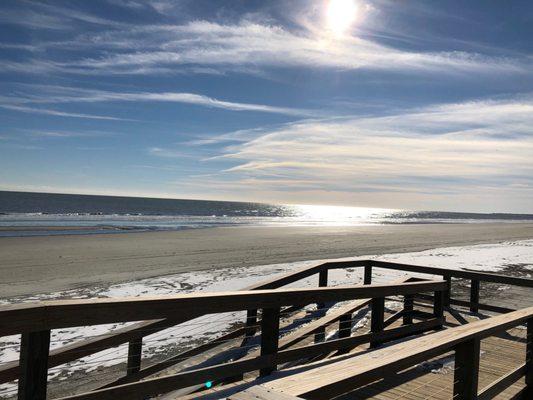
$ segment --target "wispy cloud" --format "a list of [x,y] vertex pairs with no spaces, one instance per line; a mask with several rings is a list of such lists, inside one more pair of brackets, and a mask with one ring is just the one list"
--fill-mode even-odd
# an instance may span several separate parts
[[253,181],[256,188],[279,192],[349,193],[378,192],[465,194],[471,192],[533,191],[533,134],[530,127],[533,123],[533,99],[495,100],[431,106],[395,115],[381,117],[328,119],[298,122],[257,133],[254,138],[228,146],[221,157],[234,164],[223,173],[233,175],[233,182]]
[[195,157],[191,154],[184,151],[180,151],[169,149],[158,147],[152,147],[148,149],[148,153],[153,156],[168,158],[193,158]]
[[26,95],[12,96],[1,96],[0,101],[6,104],[5,108],[17,109],[21,107],[9,105],[15,103],[23,104],[38,103],[44,104],[49,103],[80,103],[87,102],[91,103],[106,102],[163,102],[189,104],[212,108],[224,109],[234,111],[248,111],[279,114],[298,116],[308,116],[322,113],[316,110],[308,110],[260,104],[226,101],[203,95],[183,92],[115,92],[68,87],[35,85],[36,90]]
[[115,134],[113,133],[101,131],[57,131],[39,130],[31,131],[31,135],[35,137],[50,138],[64,138],[87,137],[99,137],[113,135]]
[[[446,74],[469,72],[496,73],[528,73],[532,62],[526,57],[498,57],[451,49],[444,51],[405,50],[380,43],[374,38],[350,35],[334,38],[322,27],[306,25],[290,29],[282,25],[244,19],[235,23],[218,23],[201,20],[178,24],[128,25],[123,27],[114,22],[84,15],[78,19],[86,22],[107,24],[109,29],[93,34],[89,32],[70,40],[49,42],[43,42],[40,46],[70,50],[85,49],[85,56],[77,57],[80,53],[75,51],[65,59],[33,59],[26,62],[14,61],[2,65],[1,69],[10,71],[31,72],[44,69],[78,74],[152,74],[189,72],[217,72],[235,70],[243,72],[251,72],[270,67],[318,68],[344,70],[365,69],[388,71],[400,71],[408,73],[435,72]],[[65,15],[66,11],[60,10],[59,15]]]
[[[152,68],[169,68],[194,64],[209,65],[224,69],[240,68],[244,66],[299,67],[349,69],[369,69],[411,71],[436,71],[447,73],[470,71],[494,72],[499,71],[525,72],[525,66],[516,60],[486,56],[458,51],[419,52],[396,49],[370,40],[352,36],[336,38],[307,31],[292,32],[280,26],[265,25],[246,21],[231,26],[204,21],[195,21],[183,25],[142,27],[128,32],[111,32],[102,39],[105,47],[119,42],[125,53],[62,63],[57,64],[73,72],[97,72],[102,71],[128,73],[149,73]],[[141,41],[141,49],[136,38],[144,37]]]
[[98,115],[66,112],[57,110],[31,107],[15,105],[4,104],[0,104],[0,108],[2,108],[14,111],[33,114],[39,114],[55,116],[62,117],[77,118],[90,119],[103,120],[126,121],[133,121],[134,120],[115,117]]

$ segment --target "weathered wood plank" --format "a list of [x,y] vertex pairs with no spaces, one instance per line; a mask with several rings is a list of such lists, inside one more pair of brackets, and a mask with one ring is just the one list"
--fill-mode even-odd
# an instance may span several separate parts
[[258,387],[260,386],[255,386],[233,395],[228,398],[228,400],[299,400],[297,399],[304,400],[297,397],[291,396],[277,392],[264,388]]

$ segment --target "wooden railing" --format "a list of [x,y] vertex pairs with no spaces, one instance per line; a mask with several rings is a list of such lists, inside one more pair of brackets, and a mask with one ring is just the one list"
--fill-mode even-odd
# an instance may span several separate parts
[[[448,283],[441,297],[430,296],[418,292],[412,295],[405,295],[405,311],[402,316],[405,324],[412,323],[412,305],[415,298],[432,301],[445,307],[451,304],[468,307],[471,311],[484,310],[503,313],[513,310],[497,305],[479,303],[479,288],[481,283],[489,282],[533,288],[533,280],[487,273],[394,263],[372,260],[353,260],[355,261],[330,262],[301,269],[260,283],[246,288],[247,292],[278,288],[318,274],[319,287],[328,287],[328,270],[351,268],[364,268],[364,283],[368,286],[372,281],[372,274],[375,267],[441,277]],[[136,320],[145,320],[106,334],[79,341],[49,352],[47,357],[48,369],[125,343],[129,343],[127,375],[112,384],[120,384],[134,382],[162,369],[163,365],[157,365],[141,370],[141,360],[142,338],[149,335],[205,315],[205,310],[195,310],[191,312],[167,314],[163,312],[158,316],[154,313],[140,314],[134,312]],[[28,306],[16,306],[21,308],[15,313],[19,316],[10,315],[0,319],[0,336],[6,335],[13,331],[8,328],[17,326],[17,318],[23,313],[22,308],[27,307],[24,312],[27,320],[42,321],[44,317],[51,309]],[[8,382],[19,378],[26,379],[20,374],[24,366],[17,361],[0,366],[0,383]],[[455,279],[470,279],[470,301],[451,298],[451,288]],[[257,308],[252,306],[248,311],[247,323],[249,328],[244,327],[223,337],[229,339],[244,334],[253,335],[257,323]],[[89,308],[93,310],[80,315],[79,325],[85,325],[95,323],[91,317],[98,313],[98,307],[104,307],[102,303]],[[186,354],[191,355],[212,347],[214,343],[205,345]],[[164,367],[178,362],[179,358],[165,360]],[[24,326],[18,325],[20,330],[15,333],[35,332],[35,330],[25,330]],[[68,306],[65,302],[64,310],[71,310],[75,308],[74,302]],[[377,311],[380,307],[380,303],[378,299],[372,303]],[[380,325],[375,321],[374,331],[378,332]],[[317,340],[324,336],[321,332],[317,332]],[[379,344],[379,336],[375,336],[375,345]],[[28,347],[23,339],[23,350]],[[119,322],[111,317],[110,322]],[[323,304],[326,300],[315,300]],[[26,335],[25,341],[29,340],[30,336]]]
[[[533,307],[524,309],[474,322],[394,345],[358,356],[336,362],[332,358],[327,365],[280,378],[264,384],[269,389],[305,399],[330,399],[382,379],[386,380],[395,374],[415,365],[453,351],[455,359],[455,366],[453,382],[453,400],[489,400],[501,393],[520,379],[525,377],[525,386],[513,399],[533,399]],[[481,340],[498,334],[523,324],[527,324],[526,351],[523,363],[519,363],[514,369],[479,391],[478,383]]]
[[[261,355],[250,359],[232,362],[164,377],[117,386],[71,397],[73,399],[90,399],[143,398],[211,380],[221,379],[249,371],[260,370],[262,375],[270,373],[280,363],[334,350],[339,350],[367,342],[378,343],[412,333],[441,327],[443,323],[443,297],[447,286],[445,281],[420,281],[389,285],[346,286],[317,288],[251,290],[234,292],[190,294],[174,296],[119,299],[69,300],[7,306],[0,307],[0,335],[22,334],[19,366],[19,399],[46,399],[50,334],[51,329],[143,320],[176,318],[189,319],[198,315],[257,309],[261,309]],[[373,299],[371,334],[339,339],[295,349],[278,351],[280,307],[300,307],[316,303],[336,302],[354,299]],[[411,296],[425,292],[434,292],[434,318],[420,323],[389,330],[385,330],[383,307],[385,296]]]

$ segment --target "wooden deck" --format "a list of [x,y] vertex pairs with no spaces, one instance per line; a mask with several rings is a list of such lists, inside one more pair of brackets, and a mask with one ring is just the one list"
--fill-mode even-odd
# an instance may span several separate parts
[[[383,379],[337,397],[334,400],[360,400],[364,399],[393,400],[399,399],[408,400],[448,400],[453,398],[455,362],[453,352],[448,352],[440,356],[436,357]],[[526,357],[526,330],[523,326],[509,329],[505,334],[489,337],[481,341],[479,376],[479,387],[480,391],[512,372],[519,365],[524,364]],[[259,379],[258,374],[248,373],[241,382],[220,386],[186,396],[164,396],[163,400],[209,400],[225,398],[233,400],[254,400],[293,399],[308,398],[280,391],[275,380],[271,383]],[[446,321],[445,328],[450,329],[489,317],[487,313],[473,313],[457,307],[445,313]],[[512,400],[526,386],[523,377],[493,398],[504,400]],[[363,345],[349,351],[356,359],[365,354],[369,355],[371,350],[368,345]],[[354,330],[351,334],[361,334],[369,330],[369,323]],[[308,336],[298,346],[308,345],[313,342],[313,338]],[[420,303],[416,303],[417,309],[429,312],[431,309]],[[305,363],[296,367],[288,368],[296,371],[305,370]],[[391,328],[401,326],[401,321],[397,321],[390,325]],[[432,331],[417,336],[431,338]],[[384,352],[397,342],[393,342],[382,348]],[[331,333],[336,329],[330,326],[326,332]],[[286,374],[287,370],[280,369],[280,375]],[[332,352],[329,356],[336,358],[336,353]],[[320,362],[327,363],[328,357]],[[394,315],[389,311],[386,317]],[[336,364],[330,364],[333,371]],[[317,398],[331,398],[318,396]]]

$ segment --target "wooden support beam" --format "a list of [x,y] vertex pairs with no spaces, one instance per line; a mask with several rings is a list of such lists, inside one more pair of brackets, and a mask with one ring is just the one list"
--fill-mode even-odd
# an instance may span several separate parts
[[139,372],[141,368],[142,350],[142,338],[138,338],[129,342],[128,347],[127,373],[129,375],[135,374]]
[[[261,356],[275,355],[278,351],[279,339],[279,328],[280,308],[267,308],[263,310],[261,324]],[[265,376],[276,370],[276,366],[265,368],[260,369],[260,376]]]
[[455,361],[454,384],[454,389],[453,396],[454,400],[476,400],[478,393],[479,360],[480,354],[480,338],[475,338],[458,344],[455,349]]
[[444,291],[436,291],[434,294],[434,307],[433,311],[436,318],[441,318],[444,316],[444,312],[445,298],[446,295]]
[[414,296],[412,295],[405,295],[404,298],[404,305],[403,324],[405,325],[412,324],[413,322],[414,300]]
[[473,312],[478,312],[479,310],[479,297],[480,285],[480,281],[478,280],[473,279],[472,281],[471,279],[470,292],[470,311]]
[[[328,287],[328,270],[324,270],[319,272],[319,280],[318,287]],[[315,334],[314,339],[315,343],[317,343],[325,341],[325,327],[321,327]],[[321,311],[319,311],[319,315],[325,315],[325,310],[326,304],[321,302],[317,304],[317,309]]]
[[45,331],[25,333],[21,336],[20,358],[19,362],[20,368],[20,376],[18,384],[18,400],[45,400],[47,395],[48,358],[50,343],[50,330]]
[[365,265],[364,270],[364,284],[366,285],[370,285],[372,281],[372,265]]
[[444,305],[445,307],[449,307],[450,306],[451,294],[452,276],[449,274],[444,274],[443,277],[444,281],[445,279],[447,283],[447,288],[444,293]]
[[[384,298],[373,298],[371,304],[371,333],[378,333],[384,330]],[[374,348],[380,345],[380,341],[375,340],[370,343],[370,347]]]

